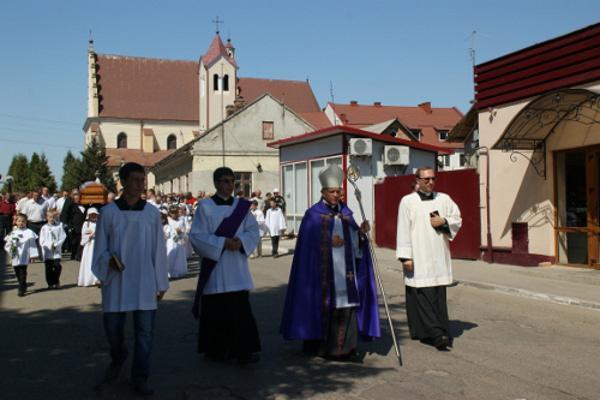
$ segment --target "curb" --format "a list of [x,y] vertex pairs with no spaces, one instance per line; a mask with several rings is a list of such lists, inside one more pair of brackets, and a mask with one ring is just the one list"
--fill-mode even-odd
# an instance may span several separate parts
[[490,290],[506,294],[522,297],[564,305],[569,305],[592,310],[600,311],[600,303],[581,299],[544,293],[531,291],[523,289],[516,288],[475,281],[461,280],[457,280],[460,285],[472,287],[485,290]]

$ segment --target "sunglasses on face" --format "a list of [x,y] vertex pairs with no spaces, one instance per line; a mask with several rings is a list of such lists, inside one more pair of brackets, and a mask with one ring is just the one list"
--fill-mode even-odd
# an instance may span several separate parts
[[436,179],[436,177],[421,177],[423,178],[419,177],[421,178],[417,178],[424,181],[435,181]]

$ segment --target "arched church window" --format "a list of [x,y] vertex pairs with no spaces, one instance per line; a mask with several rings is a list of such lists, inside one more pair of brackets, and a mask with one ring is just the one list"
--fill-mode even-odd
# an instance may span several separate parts
[[228,74],[225,74],[223,78],[223,91],[229,91],[229,78]]
[[173,134],[172,134],[168,136],[167,141],[167,149],[175,149],[177,148],[176,141],[176,136]]
[[117,137],[117,148],[127,148],[127,136],[124,132],[120,132]]
[[213,77],[213,89],[214,91],[218,91],[219,89],[219,78],[218,74],[214,74]]

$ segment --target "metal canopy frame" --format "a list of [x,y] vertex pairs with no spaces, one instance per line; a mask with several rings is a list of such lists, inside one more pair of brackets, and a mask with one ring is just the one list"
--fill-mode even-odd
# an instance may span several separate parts
[[546,140],[563,121],[575,121],[587,125],[600,124],[598,117],[600,113],[600,94],[583,89],[564,89],[551,92],[539,97],[530,103],[513,118],[500,138],[492,148],[501,150],[510,154],[510,160],[515,163],[520,155],[527,159],[540,177],[546,179]]

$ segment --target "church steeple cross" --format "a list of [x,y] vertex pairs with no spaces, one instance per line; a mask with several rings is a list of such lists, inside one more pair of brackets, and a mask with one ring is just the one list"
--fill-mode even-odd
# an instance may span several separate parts
[[219,15],[218,17],[217,15],[216,20],[212,20],[213,24],[214,22],[216,26],[216,34],[219,34],[220,32],[219,28],[219,24],[225,23],[224,22],[223,20],[219,20]]

